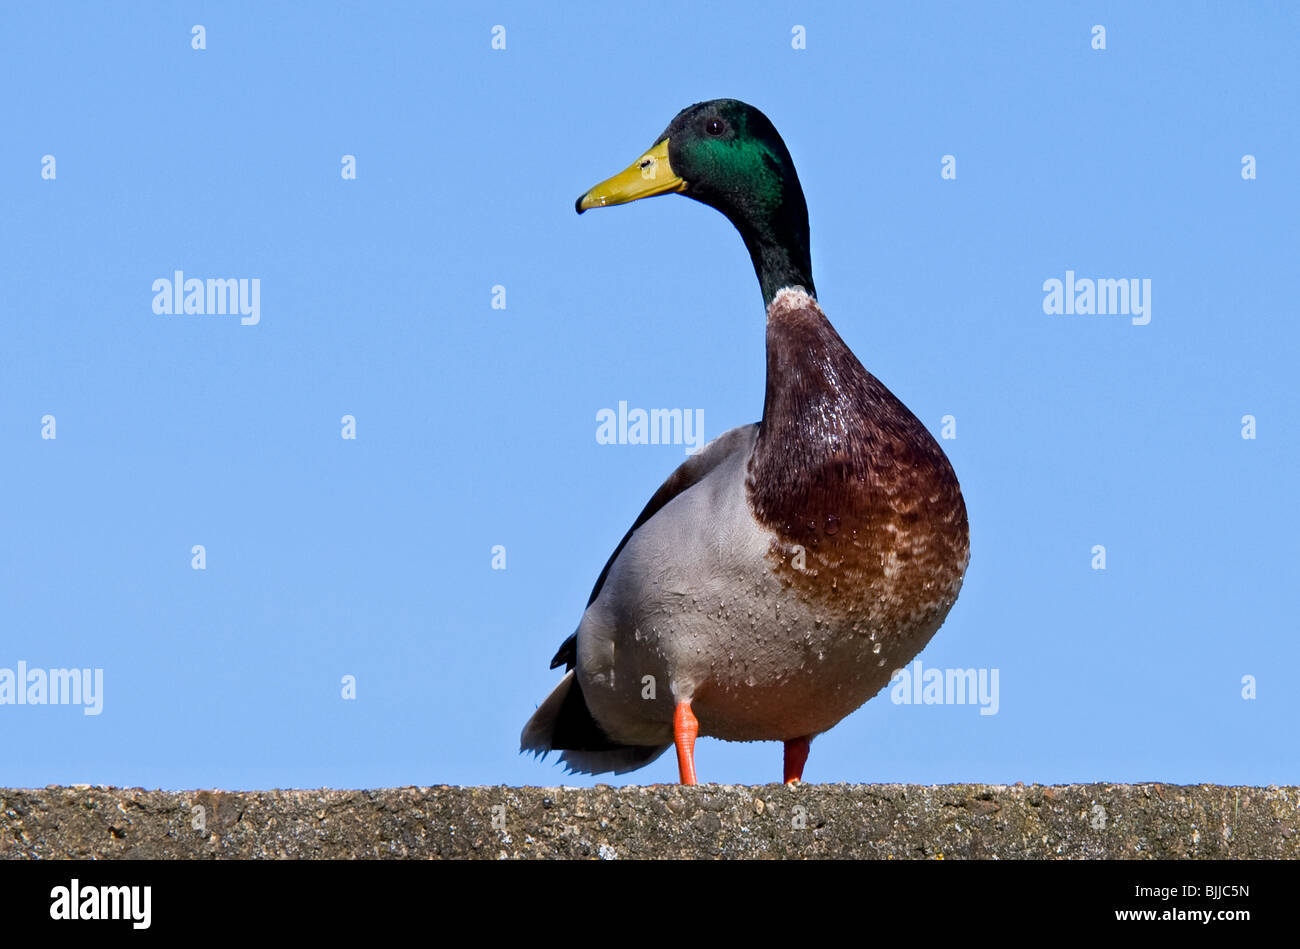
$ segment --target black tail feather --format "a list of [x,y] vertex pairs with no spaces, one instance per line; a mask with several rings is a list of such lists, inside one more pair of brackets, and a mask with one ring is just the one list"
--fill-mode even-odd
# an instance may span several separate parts
[[521,736],[521,750],[543,755],[552,750],[562,751],[561,759],[571,772],[594,774],[612,772],[620,774],[640,768],[654,760],[671,745],[645,746],[620,744],[610,739],[592,716],[574,671],[570,671],[542,704],[525,726]]

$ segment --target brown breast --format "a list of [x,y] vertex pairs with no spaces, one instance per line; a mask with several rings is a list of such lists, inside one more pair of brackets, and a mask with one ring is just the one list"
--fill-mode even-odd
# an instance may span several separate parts
[[967,514],[956,475],[942,450],[919,420],[881,383],[865,369],[835,331],[816,302],[801,291],[782,290],[769,307],[767,334],[768,369],[764,415],[747,474],[748,499],[757,519],[777,534],[769,555],[774,571],[800,595],[856,629],[905,638],[932,634],[956,598],[969,557]]

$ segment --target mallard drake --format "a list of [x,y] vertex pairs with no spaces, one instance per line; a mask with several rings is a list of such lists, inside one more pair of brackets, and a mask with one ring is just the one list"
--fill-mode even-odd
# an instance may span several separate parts
[[698,734],[736,741],[782,740],[786,783],[801,780],[811,741],[871,698],[929,642],[958,597],[969,555],[967,514],[957,478],[943,451],[921,422],[863,366],[833,328],[818,304],[811,269],[807,204],[789,153],[772,123],[760,110],[735,99],[718,99],[683,109],[636,163],[577,198],[577,212],[675,192],[717,208],[737,227],[751,256],[766,307],[766,394],[761,422],[727,431],[681,465],[656,492],[604,565],[578,627],[550,662],[567,673],[522,729],[521,751],[563,751],[561,759],[573,772],[622,773],[644,766],[675,744],[682,784],[695,784],[694,743]]

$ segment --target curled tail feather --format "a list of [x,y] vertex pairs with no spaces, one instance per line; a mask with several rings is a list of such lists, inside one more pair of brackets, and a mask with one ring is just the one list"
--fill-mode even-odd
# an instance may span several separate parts
[[611,772],[620,774],[636,770],[652,762],[672,745],[644,746],[620,744],[609,739],[591,714],[574,670],[570,670],[529,720],[522,731],[520,751],[543,755],[553,750],[562,751],[560,759],[570,772],[592,774]]

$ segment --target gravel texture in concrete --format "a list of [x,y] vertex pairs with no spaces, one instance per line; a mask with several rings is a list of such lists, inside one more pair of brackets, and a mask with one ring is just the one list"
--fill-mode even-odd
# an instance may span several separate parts
[[1035,858],[1300,858],[1300,788],[1100,784],[1048,786],[811,785],[595,787],[412,787],[374,790],[160,791],[82,786],[0,790],[0,858],[577,858],[581,859],[734,858],[1022,859]]

